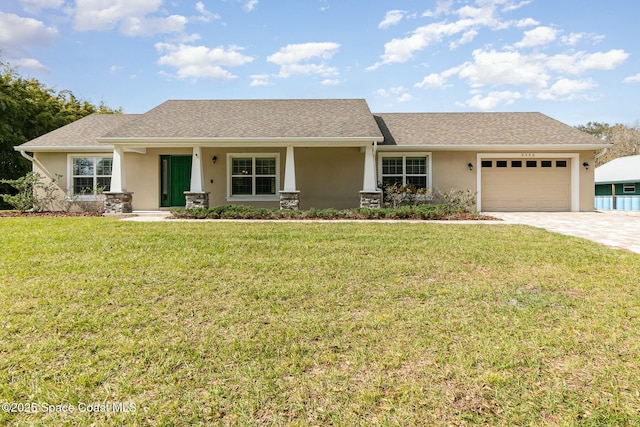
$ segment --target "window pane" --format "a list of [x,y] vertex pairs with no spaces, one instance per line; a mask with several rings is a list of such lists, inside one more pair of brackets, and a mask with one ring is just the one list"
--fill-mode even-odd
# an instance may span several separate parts
[[419,157],[417,158],[406,158],[406,174],[426,174],[426,159],[423,157]]
[[511,166],[514,168],[518,168],[522,167],[522,161],[518,160],[515,160],[511,162]]
[[97,186],[96,190],[100,192],[110,191],[110,185],[111,177],[98,177],[97,180]]
[[276,175],[276,163],[275,158],[256,158],[256,175]]
[[488,167],[486,168],[491,168],[492,166],[492,161],[490,160],[484,160],[481,163],[481,165],[483,168]]
[[537,161],[532,160],[528,160],[527,162],[526,160],[526,167],[529,168],[533,168],[537,167]]
[[93,178],[73,178],[73,194],[91,194],[93,191]]
[[94,164],[94,158],[86,157],[88,158],[73,158],[73,175],[93,176]]
[[232,177],[232,195],[252,195],[252,177]]
[[384,157],[382,160],[382,175],[401,175],[403,172],[402,161],[402,157],[396,158]]
[[556,167],[567,167],[567,161],[556,161]]
[[496,161],[496,167],[501,168],[506,168],[507,166],[507,161],[505,160],[500,160]]
[[424,176],[408,176],[406,179],[407,185],[411,185],[415,188],[426,188],[426,177]]
[[112,158],[97,158],[96,174],[99,175],[110,176],[112,173]]
[[396,184],[401,186],[403,185],[403,181],[401,176],[384,176],[382,179],[382,186],[385,187],[387,186]]
[[252,158],[234,158],[232,161],[232,175],[252,175]]
[[256,177],[256,195],[272,195],[276,194],[276,181],[275,177]]

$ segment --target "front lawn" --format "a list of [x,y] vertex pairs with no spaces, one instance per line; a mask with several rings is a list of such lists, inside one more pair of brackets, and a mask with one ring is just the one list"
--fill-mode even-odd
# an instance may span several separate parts
[[2,404],[1,425],[150,425],[506,425],[640,425],[640,255],[523,226],[407,223],[203,223],[185,222],[135,223],[106,218],[0,218],[0,400]]

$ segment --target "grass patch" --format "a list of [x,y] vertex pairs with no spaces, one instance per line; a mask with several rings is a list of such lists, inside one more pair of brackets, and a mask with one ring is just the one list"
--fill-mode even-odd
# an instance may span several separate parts
[[107,218],[5,218],[0,220],[0,281],[2,288],[0,311],[0,401],[37,404],[134,403],[137,412],[0,413],[1,425],[368,425],[640,425],[640,256],[524,226],[495,225],[368,223],[130,223]]

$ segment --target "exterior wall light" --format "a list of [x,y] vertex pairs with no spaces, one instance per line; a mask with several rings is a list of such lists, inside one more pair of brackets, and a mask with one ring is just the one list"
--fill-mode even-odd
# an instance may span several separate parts
[[583,162],[583,164],[582,164],[585,169],[588,170],[589,168],[589,163],[587,162]]
[[468,163],[468,165],[467,165],[469,170],[472,171],[473,169],[473,165],[472,163]]
[[212,158],[212,161],[214,165],[216,163],[218,158],[217,157],[215,154]]

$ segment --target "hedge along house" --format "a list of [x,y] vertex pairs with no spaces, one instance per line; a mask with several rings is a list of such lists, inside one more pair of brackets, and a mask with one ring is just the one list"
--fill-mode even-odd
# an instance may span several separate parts
[[640,211],[640,155],[635,155],[615,159],[595,169],[595,208],[599,210],[627,210]]
[[225,204],[247,204],[260,207],[301,208],[349,208],[361,206],[378,207],[382,204],[380,186],[395,182],[430,189],[463,189],[477,193],[477,210],[530,210],[593,211],[594,182],[592,165],[595,150],[608,145],[578,130],[538,113],[408,113],[372,114],[364,100],[180,100],[168,101],[142,115],[92,115],[15,148],[33,161],[33,170],[51,179],[57,175],[60,195],[72,200],[92,199],[98,191],[104,190],[106,212],[128,212],[132,210],[156,210],[179,206],[213,206]]

